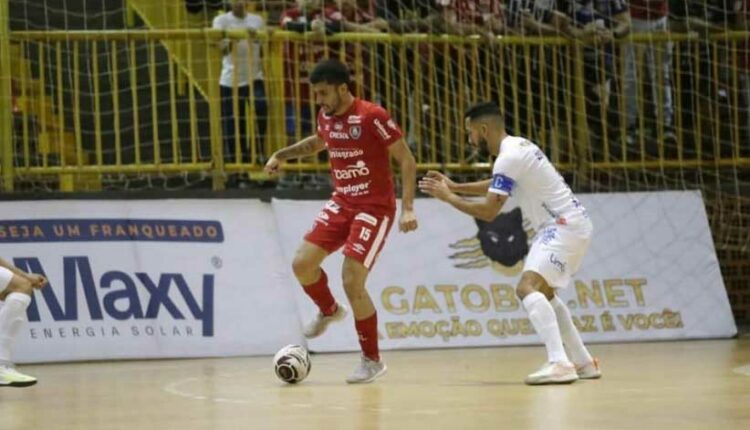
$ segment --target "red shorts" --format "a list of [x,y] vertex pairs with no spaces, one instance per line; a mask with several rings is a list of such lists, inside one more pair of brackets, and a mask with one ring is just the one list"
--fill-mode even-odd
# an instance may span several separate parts
[[361,208],[346,206],[332,200],[329,200],[318,214],[310,231],[305,235],[304,239],[332,253],[344,246],[343,254],[360,262],[368,269],[372,267],[383,246],[394,219],[395,209]]

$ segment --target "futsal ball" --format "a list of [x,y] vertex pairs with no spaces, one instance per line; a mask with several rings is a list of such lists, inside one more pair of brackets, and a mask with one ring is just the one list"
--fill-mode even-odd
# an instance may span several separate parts
[[300,382],[306,378],[311,369],[311,363],[308,351],[303,346],[297,345],[287,345],[276,353],[274,360],[274,368],[276,376],[283,381],[287,383],[294,384]]

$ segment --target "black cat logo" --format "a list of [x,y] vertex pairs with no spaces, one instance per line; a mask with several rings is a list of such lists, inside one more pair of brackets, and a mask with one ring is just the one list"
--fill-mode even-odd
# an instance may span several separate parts
[[520,208],[516,208],[506,213],[500,213],[491,223],[475,219],[478,229],[477,234],[473,237],[461,240],[450,244],[450,248],[462,250],[448,257],[460,261],[453,265],[458,268],[472,269],[490,266],[493,262],[509,268],[514,266],[524,259],[529,250],[528,239],[529,235],[524,228],[522,212]]

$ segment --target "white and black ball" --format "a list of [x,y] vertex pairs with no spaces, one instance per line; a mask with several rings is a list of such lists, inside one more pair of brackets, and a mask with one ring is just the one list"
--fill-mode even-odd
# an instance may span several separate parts
[[305,347],[298,345],[287,345],[277,352],[274,358],[274,368],[276,376],[281,380],[287,383],[294,384],[300,382],[306,378],[310,372],[311,368],[311,363],[309,354]]

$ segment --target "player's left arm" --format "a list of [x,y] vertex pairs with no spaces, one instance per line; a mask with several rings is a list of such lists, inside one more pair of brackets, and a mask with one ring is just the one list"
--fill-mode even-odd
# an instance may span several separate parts
[[452,192],[445,181],[428,177],[426,177],[420,180],[419,185],[420,190],[425,193],[448,203],[460,211],[473,217],[484,221],[491,222],[497,216],[508,197],[507,195],[490,192],[487,193],[484,200],[467,200]]
[[402,202],[401,213],[399,223],[399,230],[402,232],[408,232],[417,229],[418,225],[416,216],[414,212],[413,204],[415,195],[416,169],[416,162],[408,146],[402,137],[388,146],[388,150],[391,157],[395,159],[400,168],[402,184]]
[[31,283],[32,287],[38,289],[44,287],[48,282],[46,278],[42,275],[38,274],[28,273],[18,268],[9,262],[0,257],[0,267],[4,267],[12,272],[16,275],[27,280]]

